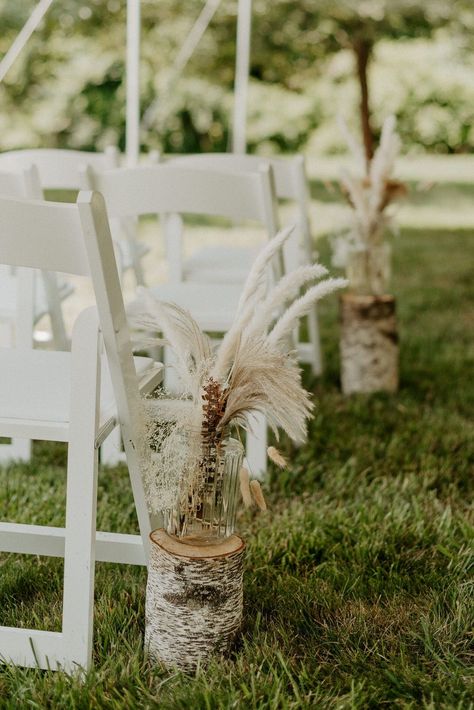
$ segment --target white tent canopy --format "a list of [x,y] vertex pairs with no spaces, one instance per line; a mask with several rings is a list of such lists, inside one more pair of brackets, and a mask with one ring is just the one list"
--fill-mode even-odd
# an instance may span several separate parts
[[[134,165],[138,161],[140,145],[140,46],[141,24],[141,0],[127,0],[126,80],[126,148],[127,164]],[[252,0],[237,0],[238,4],[235,81],[234,88],[234,105],[232,127],[232,148],[234,153],[246,153],[246,127],[252,8]],[[53,0],[38,0],[37,5],[9,49],[0,62],[0,82],[1,82],[52,4]],[[194,24],[179,53],[174,66],[174,76],[177,77],[185,67],[216,11],[221,0],[208,0]]]

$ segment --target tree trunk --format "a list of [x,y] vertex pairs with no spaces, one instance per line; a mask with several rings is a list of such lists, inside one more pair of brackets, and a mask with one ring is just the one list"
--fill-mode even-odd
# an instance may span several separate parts
[[150,659],[171,668],[177,668],[184,671],[194,671],[200,663],[207,661],[213,654],[225,654],[241,626],[243,603],[243,553],[245,546],[241,538],[234,535],[216,544],[207,544],[198,538],[176,538],[169,535],[163,530],[155,530],[151,535],[151,553],[146,596],[146,614],[145,647]]
[[341,323],[341,337],[340,341],[341,359],[341,385],[344,394],[361,393],[369,393],[377,391],[395,392],[398,387],[398,337],[395,310],[395,299],[391,296],[360,296],[352,294],[344,294],[340,299]]
[[360,88],[360,115],[363,140],[365,152],[367,173],[369,172],[370,162],[374,153],[374,137],[371,125],[371,114],[369,98],[368,73],[368,67],[372,53],[373,43],[369,40],[360,39],[353,46],[356,57],[357,75]]

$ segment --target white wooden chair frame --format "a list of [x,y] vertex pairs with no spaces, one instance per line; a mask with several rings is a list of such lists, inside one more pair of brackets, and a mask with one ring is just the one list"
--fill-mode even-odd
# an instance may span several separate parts
[[[56,669],[61,668],[68,672],[90,668],[92,655],[94,568],[95,560],[140,564],[147,563],[150,524],[140,472],[139,443],[140,400],[137,373],[134,362],[108,222],[102,197],[96,193],[81,192],[76,205],[21,201],[0,198],[0,262],[17,267],[41,268],[92,277],[97,305],[83,312],[75,323],[71,352],[30,351],[22,354],[12,351],[0,351],[0,360],[11,364],[5,401],[0,401],[0,435],[68,442],[66,525],[62,528],[6,522],[0,523],[0,550],[11,552],[64,557],[63,629],[59,632],[0,626],[0,656],[2,661],[25,666]],[[121,426],[141,536],[96,531],[98,447],[116,426],[118,420]],[[50,390],[52,415],[45,400],[31,396],[26,413],[16,413],[15,386],[28,388],[27,372],[39,373],[38,366],[50,361],[55,378],[63,371],[62,385]],[[101,411],[101,353],[103,341],[116,405],[105,412]],[[148,367],[139,386],[142,391],[154,389],[161,379],[160,367]],[[53,414],[60,406],[68,376],[70,380],[69,414]]]

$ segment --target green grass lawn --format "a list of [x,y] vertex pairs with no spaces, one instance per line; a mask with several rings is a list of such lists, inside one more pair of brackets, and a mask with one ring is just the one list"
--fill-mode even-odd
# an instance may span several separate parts
[[[248,543],[245,579],[245,620],[242,634],[230,657],[191,677],[149,667],[143,656],[145,570],[103,563],[97,564],[94,648],[94,669],[82,684],[63,675],[8,667],[0,667],[0,708],[189,708],[460,708],[474,708],[474,549],[472,496],[474,485],[474,344],[474,231],[404,231],[394,245],[394,291],[398,299],[401,342],[401,387],[399,395],[343,398],[338,387],[338,331],[336,299],[323,304],[321,314],[326,369],[321,381],[308,382],[319,402],[307,445],[298,451],[286,447],[291,463],[289,472],[273,472],[266,487],[271,512],[240,519],[240,529]],[[60,630],[62,561],[2,554],[0,558],[0,624],[43,625]],[[0,507],[10,520],[63,524],[65,448],[37,444],[34,466],[13,466],[0,472]],[[99,527],[135,531],[134,514],[124,468],[100,471]]]

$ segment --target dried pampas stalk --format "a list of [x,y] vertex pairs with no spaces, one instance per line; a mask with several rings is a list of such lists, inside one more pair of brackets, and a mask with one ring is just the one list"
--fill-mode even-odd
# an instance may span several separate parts
[[267,508],[266,502],[259,482],[256,480],[252,480],[250,483],[250,488],[252,492],[255,501],[260,510],[264,512]]
[[309,311],[318,300],[340,288],[344,288],[347,284],[346,280],[342,278],[330,278],[312,287],[302,296],[294,301],[275,324],[268,337],[268,342],[274,345],[289,337],[299,322],[299,319],[308,314]]
[[246,339],[250,337],[260,337],[269,327],[283,307],[295,299],[299,295],[301,288],[309,282],[325,276],[328,272],[326,268],[319,264],[314,264],[300,267],[283,277],[268,295],[262,303],[255,309],[248,326],[244,329],[243,334]]
[[345,238],[349,247],[353,249],[372,249],[382,243],[386,229],[392,228],[392,217],[385,209],[396,200],[406,194],[406,187],[392,177],[396,159],[400,150],[400,139],[396,131],[395,116],[389,116],[384,123],[379,146],[368,166],[368,170],[362,170],[355,151],[353,138],[342,123],[342,129],[350,150],[356,159],[357,175],[345,170],[342,174],[340,182],[342,191],[351,208],[351,221]]
[[240,297],[234,322],[224,337],[218,351],[212,375],[217,379],[222,379],[232,361],[241,341],[243,332],[252,318],[257,304],[265,297],[268,283],[268,270],[270,263],[294,230],[295,225],[291,225],[285,229],[281,230],[260,252],[255,260],[245,283]]
[[287,461],[281,453],[276,447],[270,446],[267,450],[267,454],[271,461],[279,467],[283,469],[287,467]]
[[253,500],[250,487],[250,473],[246,467],[242,467],[239,474],[240,482],[240,489],[244,506],[247,508],[251,507],[253,503]]

